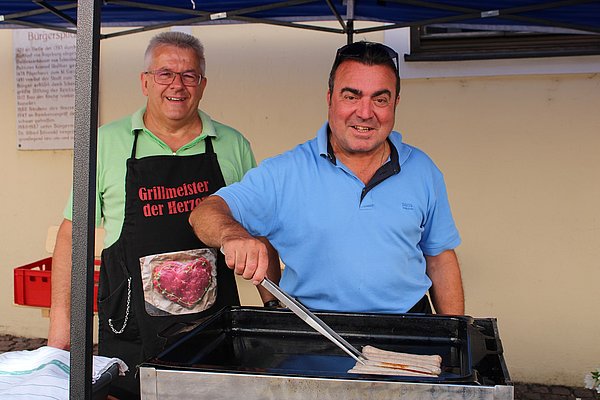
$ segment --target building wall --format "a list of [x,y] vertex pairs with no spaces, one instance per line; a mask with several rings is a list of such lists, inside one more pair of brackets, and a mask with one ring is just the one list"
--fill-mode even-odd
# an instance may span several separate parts
[[[600,74],[576,74],[404,80],[396,124],[407,142],[425,150],[444,172],[453,212],[464,242],[457,250],[462,265],[467,315],[497,318],[509,370],[514,380],[582,386],[583,375],[600,362],[600,322],[598,318],[600,270],[596,255],[600,245],[600,83]],[[192,28],[206,46],[208,87],[201,105],[214,119],[235,126],[251,140],[258,161],[311,138],[327,116],[325,97],[328,72],[336,49],[346,42],[342,35],[263,26],[225,25]],[[45,337],[48,322],[38,310],[13,305],[12,268],[46,257],[45,243],[48,227],[58,225],[72,180],[72,151],[16,151],[13,63],[11,57],[1,57],[0,72],[5,78],[0,99],[1,180],[3,187],[0,197],[0,274],[0,333]],[[138,85],[143,51],[153,32],[104,40],[101,49],[100,123],[104,123],[134,111],[145,102]],[[12,54],[12,33],[8,30],[0,30],[0,48],[3,54]],[[257,298],[251,285],[243,284],[241,290],[245,304],[256,304]],[[366,38],[382,41],[383,34],[372,34]]]

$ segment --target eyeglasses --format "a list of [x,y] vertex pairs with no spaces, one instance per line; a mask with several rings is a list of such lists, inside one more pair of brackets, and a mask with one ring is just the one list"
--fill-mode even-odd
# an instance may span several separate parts
[[346,45],[338,49],[336,55],[335,63],[338,64],[343,60],[347,58],[352,58],[361,60],[367,58],[374,58],[387,57],[393,62],[397,72],[399,67],[398,54],[395,50],[385,45],[379,43],[362,41]]
[[193,72],[176,72],[160,69],[162,70],[145,71],[144,74],[150,74],[154,76],[155,83],[163,85],[169,85],[173,83],[177,75],[180,75],[183,85],[191,87],[198,86],[202,78],[202,75],[199,75]]

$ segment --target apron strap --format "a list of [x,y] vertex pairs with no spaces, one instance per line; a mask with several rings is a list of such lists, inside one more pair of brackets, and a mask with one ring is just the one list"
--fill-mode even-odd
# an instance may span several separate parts
[[133,143],[131,156],[130,158],[134,159],[136,154],[137,142],[138,138],[139,130],[136,129],[134,133],[134,143]]
[[214,150],[212,142],[212,138],[211,136],[207,136],[205,139],[205,153],[208,154],[214,154]]

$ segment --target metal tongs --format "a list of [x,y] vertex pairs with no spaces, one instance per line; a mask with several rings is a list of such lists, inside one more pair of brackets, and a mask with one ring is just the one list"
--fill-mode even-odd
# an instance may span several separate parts
[[365,365],[365,361],[367,357],[349,343],[324,322],[316,316],[307,308],[280,288],[277,284],[265,277],[260,284],[278,299],[284,305],[311,327],[335,344],[359,363]]

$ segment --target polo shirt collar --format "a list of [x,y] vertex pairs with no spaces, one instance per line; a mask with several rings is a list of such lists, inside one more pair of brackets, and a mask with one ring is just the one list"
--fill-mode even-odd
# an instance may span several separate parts
[[[198,109],[198,113],[201,119],[202,123],[202,134],[192,142],[195,142],[199,140],[203,140],[207,136],[216,137],[218,136],[214,125],[212,120],[209,115]],[[152,133],[144,126],[143,116],[146,110],[146,107],[142,107],[132,114],[131,121],[131,133],[133,134],[137,131],[146,131]]]

